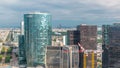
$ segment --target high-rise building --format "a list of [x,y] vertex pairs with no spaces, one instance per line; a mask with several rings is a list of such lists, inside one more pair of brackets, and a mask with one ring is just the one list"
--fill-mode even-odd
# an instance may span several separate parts
[[52,30],[51,23],[51,14],[47,13],[44,13],[36,12],[34,13],[24,14],[24,26],[25,42],[26,50],[27,66],[30,67],[39,65],[44,66],[45,62],[45,46],[50,45],[51,45],[51,34]]
[[68,30],[67,33],[67,44],[70,45],[78,45],[78,44],[80,41],[80,31],[74,30]]
[[68,33],[67,37],[68,35],[68,45],[75,45],[79,43],[87,50],[96,50],[97,48],[97,26],[91,25],[78,25],[77,28],[77,30],[68,31],[67,33]]
[[24,35],[19,35],[19,64],[20,66],[24,66],[25,68],[26,64],[26,59],[25,50],[24,39]]
[[97,26],[95,25],[78,25],[77,28],[78,31],[80,31],[80,43],[85,49],[92,50],[96,50],[97,48]]
[[103,25],[102,28],[102,40],[103,38],[102,47],[103,51],[102,56],[102,68],[108,68],[108,48],[107,50],[108,43],[108,39],[109,41],[108,36],[108,30],[110,25]]
[[103,48],[102,46],[103,50],[102,61],[102,65],[103,67],[101,68],[120,68],[120,64],[119,66],[120,62],[120,25],[113,24],[115,25],[103,25],[102,29],[103,31],[102,30],[103,40]]

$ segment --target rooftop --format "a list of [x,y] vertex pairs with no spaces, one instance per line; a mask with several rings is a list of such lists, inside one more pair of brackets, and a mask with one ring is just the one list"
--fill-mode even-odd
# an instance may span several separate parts
[[38,12],[31,12],[26,14],[47,14],[48,15],[50,13],[46,13]]

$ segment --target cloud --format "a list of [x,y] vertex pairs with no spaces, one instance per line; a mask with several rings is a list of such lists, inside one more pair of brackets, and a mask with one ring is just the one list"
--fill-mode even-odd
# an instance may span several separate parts
[[119,1],[120,3],[120,0],[83,0],[82,3],[83,3],[96,4],[97,5],[105,7],[103,8],[108,8],[115,7],[116,5],[116,7],[119,6],[120,6]]
[[11,1],[7,0],[1,0],[0,3],[0,4],[5,5],[10,4],[14,4],[18,2],[20,0],[9,0]]
[[10,24],[12,23],[16,24],[20,23],[20,22],[23,18],[23,14],[26,13],[36,11],[46,12],[50,12],[52,14],[53,18],[53,23],[55,23],[59,22],[58,24],[62,23],[63,21],[63,25],[65,23],[69,25],[70,24],[74,24],[71,22],[75,22],[75,24],[79,24],[81,22],[85,22],[91,24],[99,24],[101,21],[103,25],[105,23],[110,23],[114,22],[119,21],[120,15],[120,3],[119,5],[120,0],[49,0],[51,1],[47,0],[1,0],[0,3],[0,19],[0,23]]

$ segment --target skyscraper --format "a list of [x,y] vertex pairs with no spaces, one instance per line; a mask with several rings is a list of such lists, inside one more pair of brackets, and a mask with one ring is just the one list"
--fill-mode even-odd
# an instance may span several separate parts
[[80,43],[85,49],[92,50],[96,50],[97,48],[97,26],[95,25],[78,25],[77,28],[78,31],[80,31]]
[[[97,50],[97,26],[93,25],[78,25],[77,28],[77,30],[71,30],[67,31],[68,42],[67,40],[69,46],[70,45],[78,45],[76,44],[80,43],[86,51],[90,51],[93,50],[91,51]],[[91,52],[87,52],[89,56],[87,57],[85,53],[84,52],[80,52],[79,55],[80,60],[78,61],[80,61],[79,66],[80,68],[84,68],[88,67],[88,68],[93,66],[96,67],[97,65],[97,59],[96,61],[97,56],[95,56],[97,55],[93,56],[93,60],[91,59],[92,57],[91,58],[92,54],[91,56],[92,53]],[[95,62],[92,62],[93,61]]]
[[22,66],[20,65],[24,66],[22,65],[26,66],[26,61],[25,50],[24,39],[24,35],[19,35],[19,65]]
[[27,66],[28,66],[30,67],[39,65],[44,66],[45,60],[45,46],[50,45],[51,45],[51,30],[52,32],[51,25],[51,15],[48,13],[44,13],[36,12],[34,13],[24,14],[24,27],[25,31],[24,29],[25,38],[26,54],[27,62]]
[[67,41],[68,39],[67,44],[70,45],[78,45],[78,44],[80,41],[80,31],[74,30],[68,30],[67,33]]
[[113,24],[115,25],[103,25],[102,29],[103,27],[102,31],[103,30],[102,32],[103,36],[103,48],[104,52],[103,50],[102,60],[103,68],[120,68],[120,64],[119,66],[120,62],[120,25],[119,25]]
[[108,68],[108,51],[107,47],[109,42],[107,41],[109,40],[108,37],[108,32],[110,25],[103,25],[102,28],[102,40],[103,38],[102,47],[103,51],[102,56],[102,68]]
[[19,45],[19,67],[22,68],[20,67],[25,68],[26,66],[26,54],[25,49],[27,48],[25,48],[24,35],[24,22],[22,20],[21,24],[21,28],[20,32],[21,32],[19,36],[18,35]]
[[91,25],[78,25],[77,28],[77,30],[67,31],[68,35],[67,33],[68,39],[68,45],[77,45],[79,42],[85,49],[90,50],[96,50],[97,48],[97,26]]

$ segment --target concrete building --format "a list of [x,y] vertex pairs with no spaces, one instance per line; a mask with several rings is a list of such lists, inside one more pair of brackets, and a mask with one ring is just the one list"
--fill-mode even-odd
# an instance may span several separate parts
[[24,14],[24,25],[25,43],[26,51],[27,65],[28,67],[32,67],[40,65],[40,66],[44,66],[45,64],[45,46],[50,45],[51,45],[51,34],[52,30],[51,23],[51,14],[47,13],[33,12],[35,13],[32,13]]
[[78,25],[77,28],[78,31],[80,31],[80,44],[87,50],[96,50],[97,48],[97,26],[95,25]]
[[75,45],[79,43],[87,50],[96,50],[97,48],[97,26],[91,25],[78,25],[77,28],[77,30],[72,30],[68,31],[68,36],[67,34],[68,38],[68,45]]
[[52,36],[52,45],[55,46],[55,45],[58,46],[63,46],[67,44],[66,41],[67,43],[67,39],[65,35],[64,36],[62,35],[57,35],[55,36],[56,35]]
[[97,51],[95,50],[90,50],[80,51],[82,50],[80,46],[76,45],[72,45],[68,46],[47,46],[46,49],[46,68],[97,68]]
[[52,32],[52,44],[53,46],[57,45],[58,46],[62,46],[67,45],[67,29],[53,29]]
[[74,30],[68,30],[67,33],[67,44],[70,45],[78,45],[78,44],[80,41],[80,31]]
[[103,31],[102,30],[103,40],[103,48],[102,46],[103,50],[102,61],[102,65],[103,67],[101,68],[120,68],[120,64],[119,66],[120,62],[120,25],[113,24],[115,25],[103,25],[102,29]]
[[79,68],[79,48],[76,44],[76,46],[47,46],[46,49],[46,68]]

